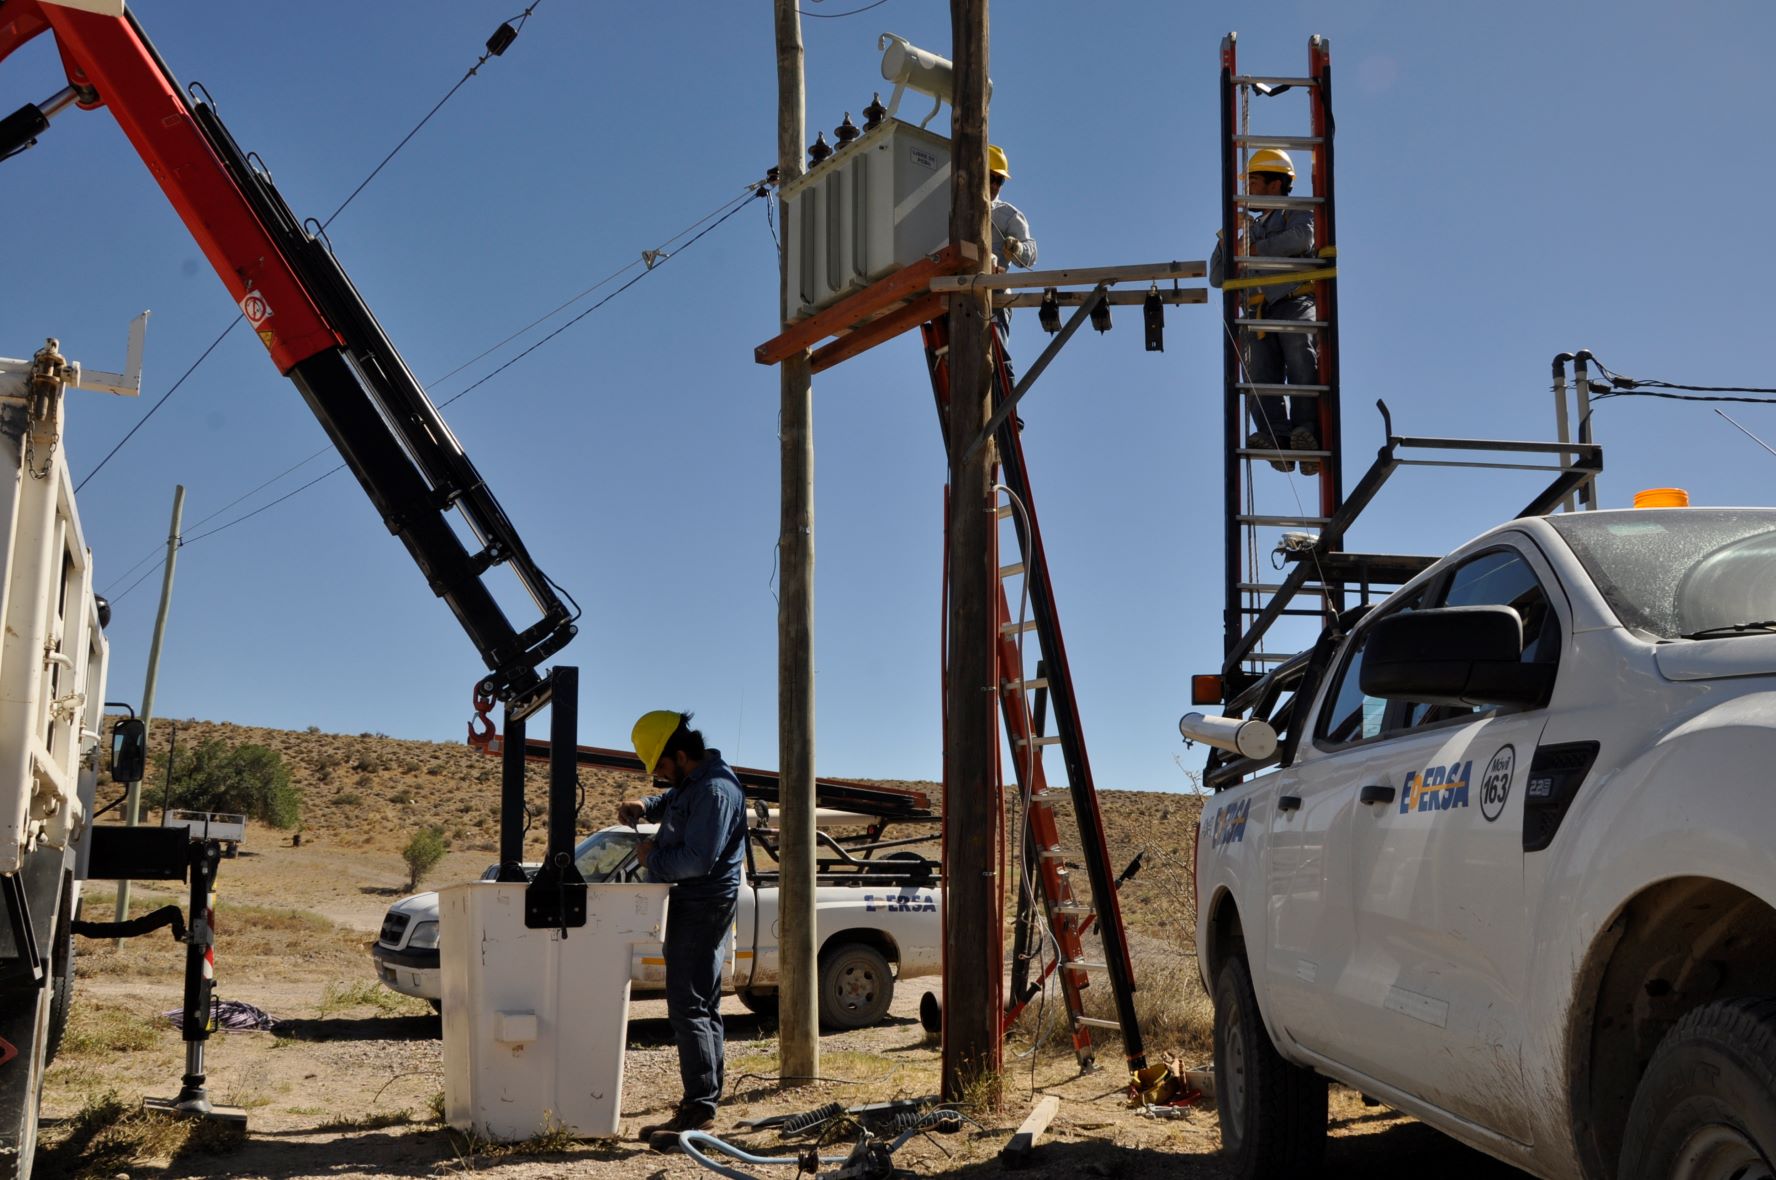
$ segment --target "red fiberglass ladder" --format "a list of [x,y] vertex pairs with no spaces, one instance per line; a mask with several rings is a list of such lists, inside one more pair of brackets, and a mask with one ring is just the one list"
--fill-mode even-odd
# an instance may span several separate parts
[[[1010,489],[1017,503],[999,508],[1000,522],[1010,521],[1019,560],[1000,566],[995,653],[1001,712],[1025,806],[1022,877],[1011,1002],[1002,1023],[1006,1028],[1040,990],[1048,972],[1059,971],[1076,1057],[1082,1066],[1093,1064],[1093,1030],[1120,1031],[1130,1068],[1143,1068],[1145,1057],[1133,1002],[1134,980],[1113,877],[1044,554],[1016,417],[1009,414],[997,432],[997,482]],[[940,422],[946,423],[949,398],[948,325],[942,318],[924,323],[921,330]],[[1083,994],[1094,974],[1104,974],[1114,1001],[1115,1020],[1086,1015]],[[994,408],[1008,401],[1014,387],[996,325],[993,329]],[[1029,963],[1042,957],[1042,931],[1034,930],[1034,894],[1038,894],[1055,959],[1034,984],[1028,982]],[[1059,746],[1066,782],[1051,784],[1042,756],[1049,746]],[[1072,807],[1078,846],[1070,851],[1064,844],[1057,808]],[[1034,634],[1038,649],[1034,670],[1028,671],[1023,636]],[[1089,958],[1083,937],[1095,928],[1101,948],[1100,958]],[[1056,733],[1044,733],[1044,716],[1051,705]],[[1012,579],[1022,580],[1015,599],[1006,586]],[[1073,873],[1082,865],[1068,858],[1077,857],[1087,872],[1083,883]]]

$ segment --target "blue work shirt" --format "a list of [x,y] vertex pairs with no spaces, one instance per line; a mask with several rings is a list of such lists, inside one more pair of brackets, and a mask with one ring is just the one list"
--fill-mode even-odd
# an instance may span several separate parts
[[709,750],[681,784],[661,794],[643,798],[646,819],[660,825],[646,868],[653,880],[673,883],[673,898],[731,898],[738,893],[747,827],[743,798],[739,781],[718,750]]

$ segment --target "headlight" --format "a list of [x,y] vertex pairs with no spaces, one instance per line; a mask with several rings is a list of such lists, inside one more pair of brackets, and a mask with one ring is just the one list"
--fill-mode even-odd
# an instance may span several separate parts
[[428,921],[416,924],[413,928],[408,939],[407,946],[411,949],[428,949],[437,948],[439,941],[439,921]]

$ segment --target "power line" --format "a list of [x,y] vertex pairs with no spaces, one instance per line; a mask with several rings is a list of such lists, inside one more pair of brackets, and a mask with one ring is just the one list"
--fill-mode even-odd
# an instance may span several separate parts
[[[874,0],[876,1],[859,8],[839,13],[820,13],[798,8],[798,14],[819,19],[838,19],[859,14],[881,6],[889,0]],[[824,0],[814,0],[816,4]]]
[[[742,210],[750,200],[768,196],[768,189],[761,185],[749,185],[746,193],[733,201],[718,218],[713,212],[692,225],[715,220],[686,241],[672,255],[659,252],[656,262],[614,291],[438,406],[442,408],[459,400],[605,305],[656,270],[666,261],[687,249]],[[344,469],[347,464],[341,463],[311,480],[265,504],[208,530],[180,538],[179,549],[216,535],[246,521],[295,496]],[[327,452],[324,448],[198,521],[200,525]],[[110,600],[114,605],[165,563],[161,561]],[[666,241],[671,242],[689,232],[685,229]],[[142,564],[139,560],[124,576]]]
[[[490,57],[501,55],[510,45],[541,0],[533,0],[519,16],[503,23],[487,41],[484,52],[469,69],[372,170],[321,225],[323,231],[353,201],[459,89],[471,78]],[[243,317],[238,315],[223,332],[113,448],[76,486],[77,494],[136,433],[204,361]]]

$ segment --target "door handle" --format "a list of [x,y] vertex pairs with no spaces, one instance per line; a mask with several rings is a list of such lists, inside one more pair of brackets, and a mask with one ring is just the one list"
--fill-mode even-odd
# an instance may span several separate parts
[[1289,812],[1297,810],[1301,807],[1302,801],[1300,797],[1295,795],[1281,795],[1277,801],[1277,808],[1279,812]]
[[1395,790],[1392,786],[1368,785],[1361,788],[1359,794],[1359,801],[1363,804],[1380,803],[1384,804],[1392,802],[1395,797]]

